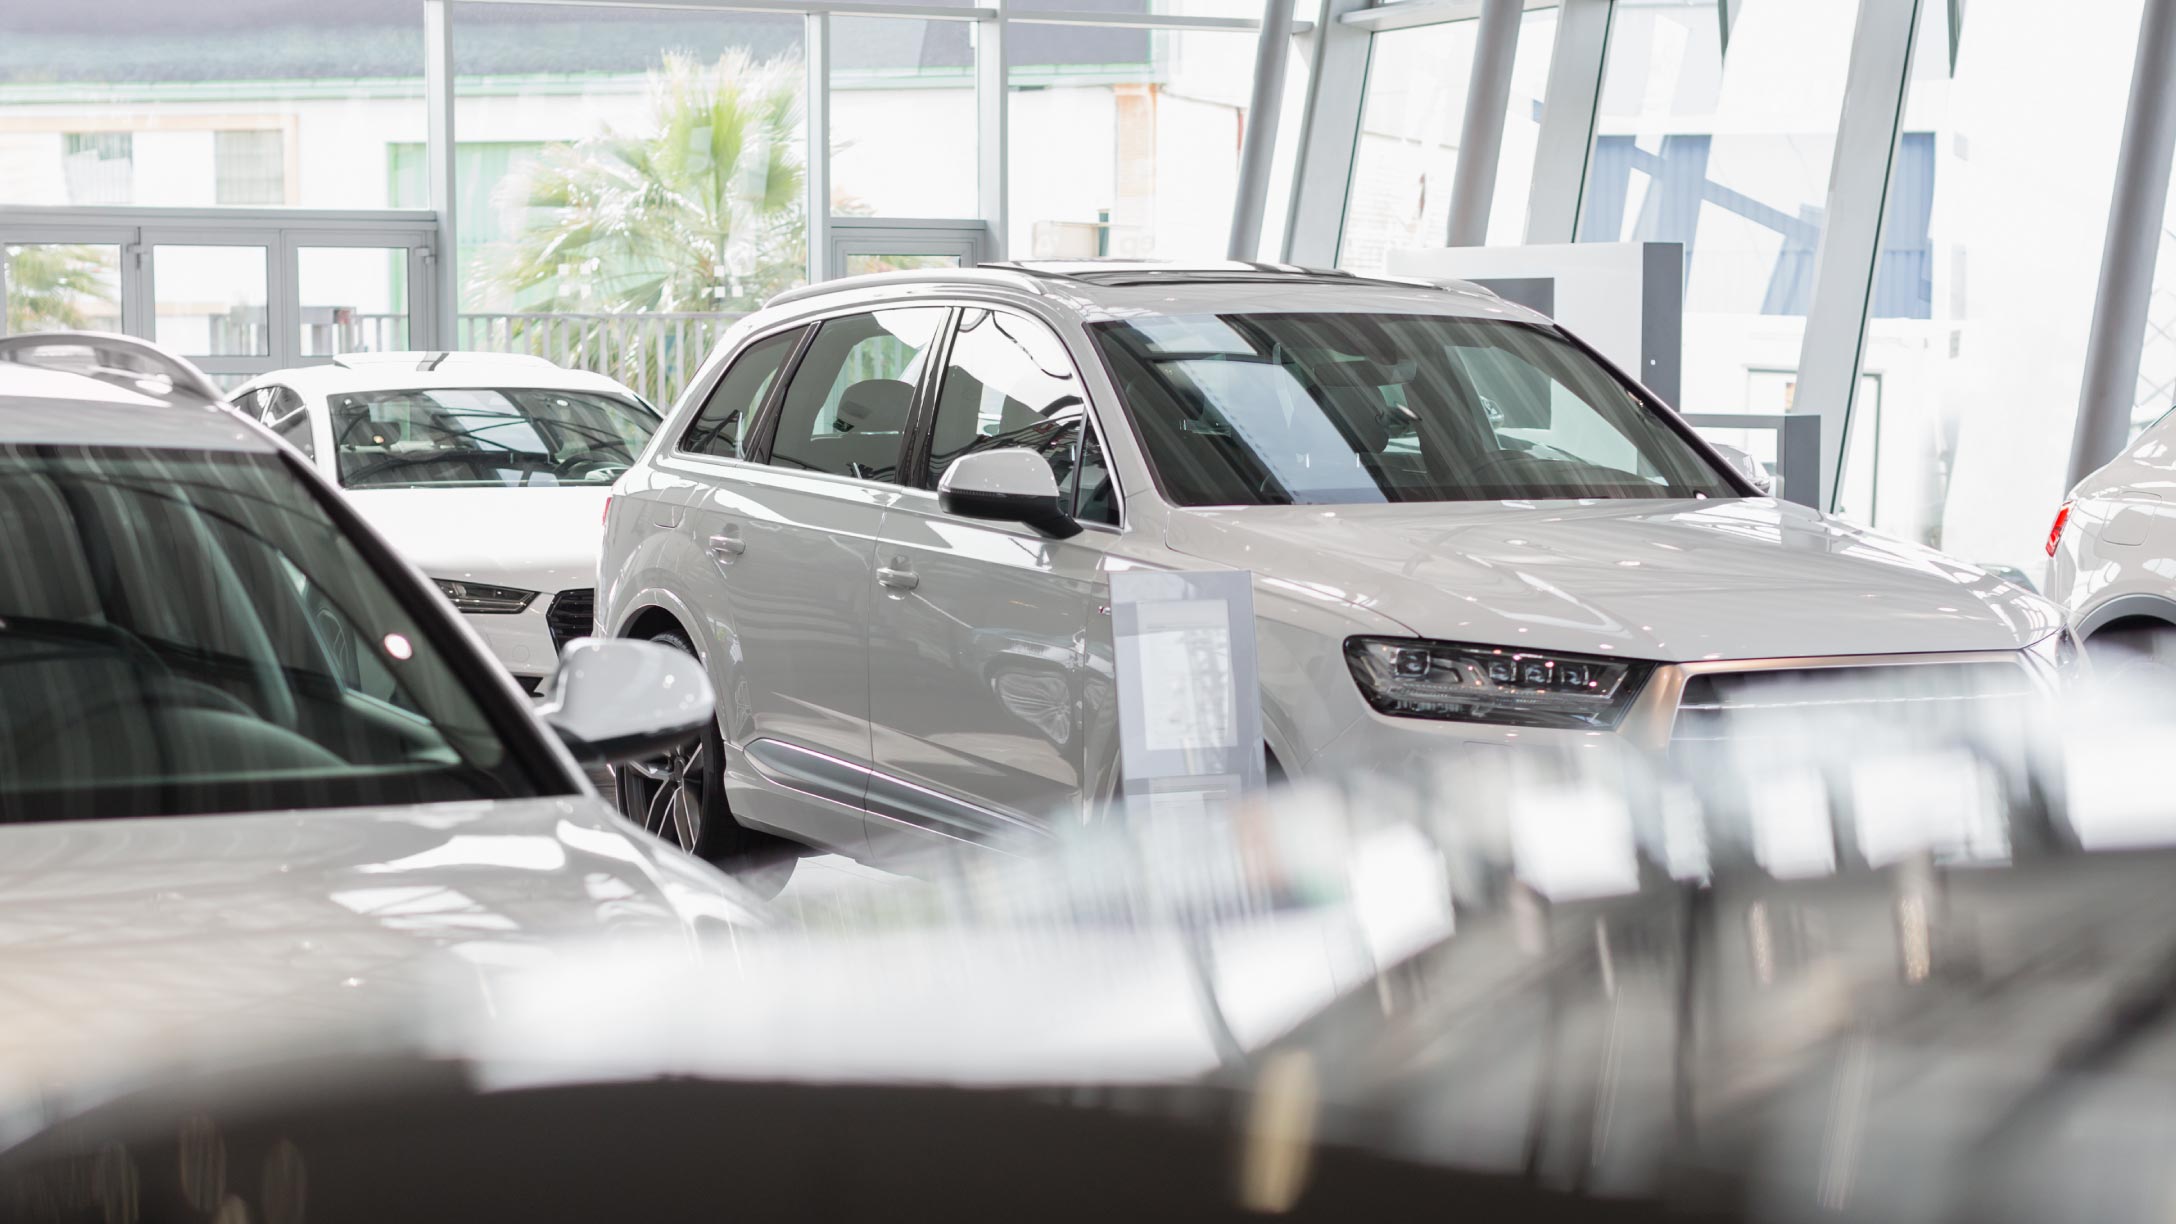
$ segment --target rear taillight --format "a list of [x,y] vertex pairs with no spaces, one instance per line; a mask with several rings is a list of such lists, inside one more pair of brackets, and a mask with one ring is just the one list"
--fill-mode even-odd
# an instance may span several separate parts
[[2072,504],[2066,500],[2059,509],[2055,517],[2046,542],[2046,551],[2048,556],[2052,557],[2056,554],[2061,536],[2066,525]]
[[608,526],[611,501],[611,496],[608,494],[604,500],[604,504],[600,519],[601,525]]

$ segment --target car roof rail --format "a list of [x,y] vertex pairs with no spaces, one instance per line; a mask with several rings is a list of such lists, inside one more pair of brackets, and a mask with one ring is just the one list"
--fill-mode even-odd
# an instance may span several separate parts
[[1002,285],[1041,295],[1048,292],[1035,276],[1014,265],[994,263],[963,268],[919,269],[875,273],[831,279],[783,291],[765,301],[765,308],[875,285],[921,284],[962,286],[983,285]]
[[343,369],[358,369],[389,366],[403,366],[422,371],[434,370],[448,364],[509,364],[539,366],[556,370],[563,368],[549,359],[536,354],[480,351],[423,351],[398,350],[345,353],[332,357],[332,364]]
[[1445,287],[1438,282],[1414,278],[1362,275],[1340,269],[1237,260],[1190,263],[1120,258],[1086,258],[1069,260],[1036,260],[1000,262],[982,266],[1016,271],[1029,276],[1109,287],[1141,286],[1161,284],[1303,283],[1375,285],[1433,289]]
[[145,378],[163,378],[173,390],[215,404],[226,404],[226,396],[198,366],[142,338],[115,333],[81,330],[50,330],[0,337],[0,361],[77,374],[139,390]]

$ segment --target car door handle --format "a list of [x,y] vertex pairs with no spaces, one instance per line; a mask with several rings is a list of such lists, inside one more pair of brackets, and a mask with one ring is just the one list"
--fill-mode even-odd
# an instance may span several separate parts
[[919,576],[909,568],[889,566],[876,568],[875,574],[879,584],[891,589],[903,591],[915,589],[919,583]]
[[745,541],[737,535],[721,534],[710,537],[707,549],[713,558],[721,561],[744,554],[746,547]]

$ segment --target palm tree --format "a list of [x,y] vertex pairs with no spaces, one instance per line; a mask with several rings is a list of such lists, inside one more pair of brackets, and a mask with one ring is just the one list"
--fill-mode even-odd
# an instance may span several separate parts
[[503,186],[501,200],[531,219],[524,230],[489,249],[480,262],[480,280],[540,309],[574,312],[745,310],[803,277],[805,240],[799,60],[758,62],[731,50],[711,65],[674,51],[649,76],[651,131],[635,136],[609,130],[581,142],[551,146]]
[[71,244],[28,244],[5,247],[5,330],[10,333],[52,329],[82,329],[95,324],[112,327],[117,273],[113,255],[98,246]]

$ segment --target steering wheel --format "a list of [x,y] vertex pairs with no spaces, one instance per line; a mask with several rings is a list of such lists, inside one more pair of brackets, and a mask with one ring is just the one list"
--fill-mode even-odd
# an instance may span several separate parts
[[627,470],[631,466],[630,461],[602,448],[593,448],[578,452],[556,463],[553,475],[564,481],[580,481],[594,483],[608,482]]

